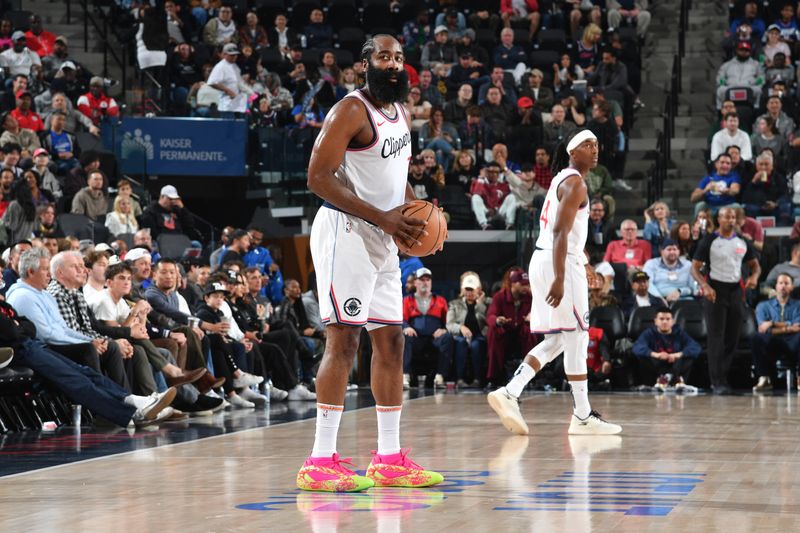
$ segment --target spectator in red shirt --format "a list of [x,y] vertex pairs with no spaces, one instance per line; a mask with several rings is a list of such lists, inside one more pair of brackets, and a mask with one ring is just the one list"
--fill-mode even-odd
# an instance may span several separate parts
[[54,34],[43,29],[41,17],[36,14],[32,14],[29,20],[30,29],[25,33],[28,45],[31,50],[35,52],[41,57],[52,55],[54,50],[56,37]]
[[649,242],[637,239],[637,224],[633,220],[627,219],[622,222],[620,227],[622,239],[613,241],[609,244],[604,257],[604,261],[611,263],[624,263],[630,268],[642,268],[645,262],[651,258],[652,248]]
[[470,189],[472,209],[478,223],[484,231],[492,226],[489,220],[499,216],[503,218],[508,230],[513,224],[513,217],[516,207],[516,201],[510,193],[509,184],[504,181],[500,181],[501,167],[497,162],[491,162],[484,169],[485,176],[473,181]]
[[531,295],[528,275],[521,268],[517,267],[511,271],[506,286],[492,296],[492,301],[487,312],[488,333],[487,335],[488,367],[487,377],[492,383],[503,382],[507,379],[505,368],[505,361],[524,357],[535,344],[535,339],[530,330]]
[[745,240],[749,241],[758,252],[763,251],[765,234],[762,224],[754,218],[746,216],[745,211],[741,206],[734,209],[736,216],[736,225],[737,231]]
[[99,126],[103,119],[107,117],[119,117],[119,109],[115,100],[104,93],[104,80],[100,77],[96,76],[91,78],[89,92],[80,96],[77,102],[78,110],[91,119],[96,126]]
[[534,179],[546,192],[549,188],[553,178],[552,171],[550,164],[550,155],[546,148],[542,147],[536,148],[535,156]]
[[35,132],[40,131],[44,129],[44,123],[42,119],[37,113],[32,110],[32,94],[27,90],[23,90],[17,93],[17,107],[11,111],[11,115],[16,119],[20,128],[28,129]]
[[448,306],[446,299],[431,292],[431,271],[424,267],[416,270],[415,293],[403,298],[403,332],[405,336],[405,344],[403,365],[404,379],[404,388],[408,388],[413,359],[432,352],[436,354],[436,373],[433,385],[443,387],[451,366],[454,346],[452,335],[446,330]]

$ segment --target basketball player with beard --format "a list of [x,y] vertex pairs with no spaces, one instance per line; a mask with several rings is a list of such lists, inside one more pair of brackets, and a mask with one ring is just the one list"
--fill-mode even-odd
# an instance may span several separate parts
[[[408,450],[400,448],[399,429],[403,390],[402,366],[404,339],[402,332],[402,298],[398,250],[393,237],[400,239],[406,246],[419,245],[415,237],[425,222],[403,216],[401,210],[416,197],[406,180],[411,152],[410,121],[402,104],[409,90],[402,48],[394,37],[378,34],[363,45],[361,59],[366,68],[366,86],[349,94],[333,107],[324,122],[311,155],[308,178],[309,189],[325,201],[312,225],[310,246],[318,284],[321,317],[326,325],[326,348],[316,380],[317,404],[316,434],[312,452],[296,476],[297,488],[310,491],[345,492],[363,491],[373,486],[424,487],[441,483],[443,475],[425,470],[408,458]],[[364,477],[356,474],[337,453],[337,438],[347,383],[357,349],[362,326],[368,330],[372,344],[371,387],[377,404],[378,446]]]

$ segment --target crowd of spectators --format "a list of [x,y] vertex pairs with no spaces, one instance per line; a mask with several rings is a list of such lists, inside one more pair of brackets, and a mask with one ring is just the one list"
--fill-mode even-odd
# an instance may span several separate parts
[[[639,106],[640,51],[650,19],[646,1],[617,1],[489,2],[481,6],[465,3],[399,2],[349,11],[347,2],[326,8],[314,2],[284,10],[246,3],[167,1],[157,8],[145,3],[118,2],[115,23],[136,42],[138,68],[146,74],[151,99],[163,114],[183,116],[246,116],[250,125],[252,150],[257,152],[266,129],[278,132],[287,143],[302,150],[306,162],[327,111],[344,96],[363,85],[366,71],[359,52],[366,35],[379,31],[395,35],[403,45],[411,88],[405,103],[411,119],[414,154],[425,158],[424,166],[411,170],[409,179],[420,197],[444,206],[454,228],[513,228],[520,214],[533,211],[550,182],[549,160],[556,145],[573,130],[584,125],[596,133],[602,144],[602,159],[594,194],[610,199],[611,184],[627,187],[623,179],[627,134]],[[499,174],[495,175],[491,162],[500,164]]]
[[[645,385],[684,392],[709,383],[715,392],[728,393],[731,384],[755,383],[754,391],[770,390],[779,365],[796,364],[800,319],[792,294],[800,267],[800,243],[792,248],[789,260],[774,266],[759,287],[765,256],[763,223],[793,224],[800,172],[795,173],[795,78],[789,56],[796,46],[793,14],[782,8],[774,26],[765,24],[748,1],[722,47],[735,58],[720,69],[719,125],[709,138],[710,171],[690,197],[697,204],[693,220],[676,220],[665,201],[647,207],[641,232],[635,220],[616,221],[613,189],[622,187],[626,134],[637,106],[639,51],[649,20],[645,2],[608,2],[605,11],[591,2],[552,2],[552,7],[502,1],[498,14],[455,7],[397,11],[403,23],[393,30],[404,46],[411,85],[407,103],[416,149],[409,166],[409,181],[418,197],[440,204],[456,224],[513,229],[521,214],[536,212],[551,182],[550,158],[555,145],[580,126],[590,127],[601,145],[601,164],[586,177],[591,197],[586,249],[591,315],[589,366],[593,387]],[[67,395],[118,423],[146,423],[233,408],[253,408],[270,400],[313,400],[314,373],[326,340],[313,280],[304,294],[298,280],[282,278],[279,248],[262,246],[266,235],[256,227],[223,229],[220,246],[211,250],[175,187],[166,185],[152,203],[123,178],[111,190],[98,153],[80,150],[78,134],[97,135],[120,110],[104,91],[113,82],[93,75],[68,54],[68,39],[47,34],[34,14],[28,32],[13,31],[0,62],[11,73],[2,96],[0,236],[6,244],[2,314],[17,321],[1,340],[20,351],[16,361],[47,376],[70,375],[53,383]],[[199,5],[167,0],[162,7],[119,8],[120,22],[136,30],[138,66],[156,82],[150,93],[170,115],[246,116],[255,135],[263,128],[282,130],[299,146],[310,147],[329,107],[364,82],[363,65],[344,43],[350,25],[320,9],[309,9],[306,22],[280,11],[264,22],[262,10],[238,11],[223,1]],[[493,284],[468,269],[460,276],[457,295],[449,300],[434,290],[435,273],[416,258],[403,257],[404,386],[454,383],[463,388],[499,385],[539,338],[530,332],[530,281],[523,267],[511,267]],[[166,254],[159,244],[164,236],[186,236],[187,248]],[[563,383],[558,359],[533,384]],[[86,225],[75,232],[61,228],[61,214],[86,216]],[[740,337],[754,366],[732,367]],[[744,86],[745,67],[769,82]],[[800,223],[791,238],[800,242]],[[755,61],[750,51],[765,50]]]

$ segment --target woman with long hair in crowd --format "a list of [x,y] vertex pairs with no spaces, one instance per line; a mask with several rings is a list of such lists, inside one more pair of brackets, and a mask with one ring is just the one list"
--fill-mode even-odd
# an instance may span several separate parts
[[49,204],[54,204],[55,200],[54,195],[48,190],[41,188],[41,177],[35,170],[31,169],[24,172],[23,177],[30,189],[33,202],[36,207]]
[[652,249],[652,256],[655,257],[659,254],[659,247],[662,241],[666,239],[675,221],[670,215],[670,210],[668,205],[662,201],[655,201],[645,212],[646,223],[644,227],[643,234],[644,239],[651,243]]
[[115,237],[122,234],[132,234],[139,230],[138,223],[133,213],[132,201],[130,197],[118,195],[115,199],[113,205],[113,210],[106,215],[105,224],[111,234]]
[[455,152],[451,171],[446,174],[445,181],[446,185],[461,187],[465,193],[469,192],[472,183],[478,176],[478,170],[472,153],[468,150],[461,150]]
[[670,234],[671,239],[678,244],[678,246],[681,258],[687,260],[691,261],[693,254],[698,242],[692,239],[692,228],[689,222],[683,220],[679,220],[673,224]]
[[36,206],[33,199],[30,187],[27,181],[23,179],[18,181],[13,187],[14,199],[9,205],[2,217],[2,222],[8,231],[10,242],[14,243],[31,238],[36,225]]

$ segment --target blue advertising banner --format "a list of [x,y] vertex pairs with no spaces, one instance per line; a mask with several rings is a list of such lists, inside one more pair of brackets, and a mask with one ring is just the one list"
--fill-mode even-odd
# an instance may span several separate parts
[[132,174],[210,176],[245,176],[247,137],[246,121],[229,119],[173,118],[153,118],[125,118],[116,126],[114,136],[114,151],[120,159],[122,172]]

